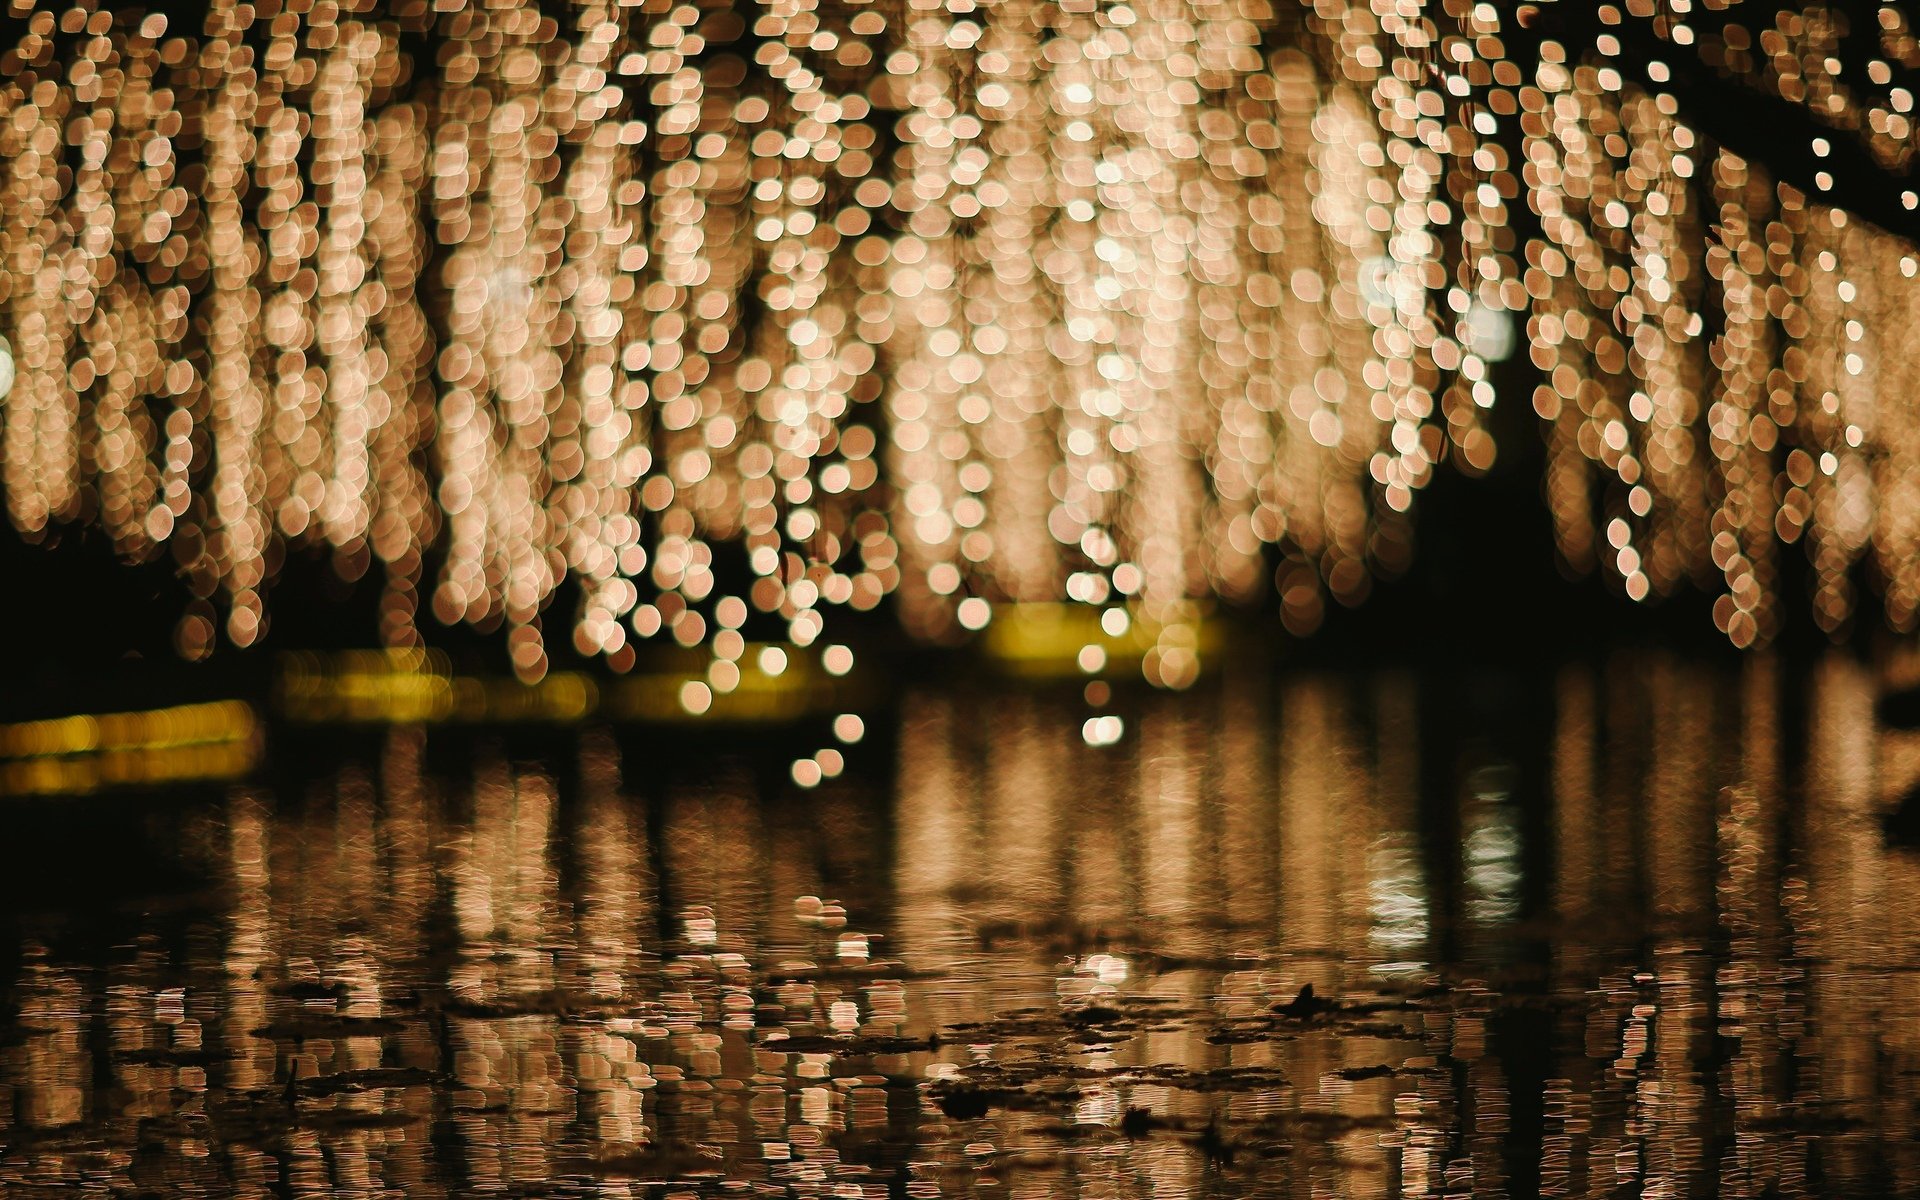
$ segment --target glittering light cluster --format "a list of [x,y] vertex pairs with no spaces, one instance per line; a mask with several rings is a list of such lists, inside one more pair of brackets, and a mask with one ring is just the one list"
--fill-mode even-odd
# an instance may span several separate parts
[[[1890,623],[1905,630],[1920,622],[1920,568],[1915,539],[1914,351],[1920,292],[1913,247],[1813,198],[1725,148],[1712,146],[1681,120],[1675,98],[1627,84],[1608,58],[1621,52],[1619,38],[1603,33],[1595,62],[1574,63],[1552,42],[1519,96],[1528,200],[1542,232],[1526,246],[1532,356],[1544,376],[1534,408],[1551,423],[1547,492],[1563,557],[1578,567],[1598,566],[1636,601],[1691,582],[1719,590],[1713,620],[1740,647],[1765,641],[1781,627],[1781,547],[1803,541],[1812,570],[1812,613],[1822,629],[1839,630],[1855,611],[1855,567],[1870,551]],[[1835,84],[1831,14],[1783,12],[1759,40],[1774,53],[1770,88],[1841,123],[1861,122],[1874,154],[1890,170],[1905,163],[1884,138],[1898,112],[1859,112]],[[1718,32],[1710,55],[1745,70],[1749,33],[1736,23]],[[1895,8],[1880,14],[1887,45],[1909,70],[1920,62]],[[1677,15],[1662,27],[1669,42],[1694,44]],[[1802,63],[1787,50],[1798,40],[1826,49]],[[1892,79],[1887,62],[1875,57],[1867,71],[1877,85]],[[1602,27],[1623,25],[1618,9],[1600,6]],[[1910,109],[1910,93],[1895,87],[1886,103]],[[1816,136],[1811,151],[1824,159],[1833,143]],[[1814,186],[1833,189],[1833,174],[1821,169]],[[1648,73],[1659,80],[1668,69],[1656,59]]]
[[170,553],[196,597],[177,634],[190,658],[264,633],[266,590],[290,547],[325,547],[348,579],[382,565],[381,636],[416,646],[420,618],[503,627],[521,676],[547,672],[552,600],[568,580],[579,594],[564,639],[626,671],[648,637],[711,652],[683,703],[699,712],[739,685],[749,622],[804,648],[823,639],[829,605],[871,610],[890,594],[913,634],[944,641],[987,627],[997,604],[1067,599],[1139,622],[1148,679],[1181,687],[1197,674],[1200,605],[1275,590],[1286,628],[1302,634],[1409,561],[1413,497],[1444,461],[1471,475],[1493,468],[1496,367],[1527,342],[1548,439],[1547,491],[1563,556],[1643,600],[1690,581],[1723,590],[1715,620],[1741,646],[1775,632],[1781,545],[1804,540],[1815,569],[1815,616],[1835,629],[1853,612],[1855,565],[1873,563],[1895,625],[1920,621],[1920,486],[1912,467],[1913,257],[1892,238],[1748,162],[1689,125],[1662,58],[1616,66],[1634,38],[1818,116],[1812,156],[1909,172],[1915,35],[1901,6],[1882,5],[1862,80],[1843,70],[1839,19],[1823,8],[1772,7],[1762,29],[1724,3],[1696,30],[1687,0],[1600,5],[1590,40],[1544,36],[1561,9],[1441,0],[1062,0],[754,0],[727,6],[594,0],[535,7],[507,0],[211,0],[192,22],[96,4],[16,4],[18,40],[0,56],[0,299],[6,506],[25,537],[92,520],[132,559]]

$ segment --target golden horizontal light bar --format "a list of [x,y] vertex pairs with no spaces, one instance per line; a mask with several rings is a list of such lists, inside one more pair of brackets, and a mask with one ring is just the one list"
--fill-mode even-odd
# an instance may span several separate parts
[[351,651],[323,658],[309,654],[290,655],[284,660],[277,693],[277,707],[284,716],[307,723],[455,723],[572,721],[591,714],[598,705],[598,691],[592,680],[580,673],[556,672],[533,684],[455,676],[445,655],[434,650]]
[[0,758],[30,758],[147,749],[163,749],[251,739],[257,728],[251,708],[241,701],[228,701],[131,712],[80,715],[0,726]]
[[454,674],[446,655],[431,650],[357,651],[323,658],[306,654],[287,656],[277,690],[277,709],[284,717],[307,724],[568,723],[590,717],[656,723],[779,722],[833,709],[846,690],[810,656],[787,646],[787,668],[772,675],[758,667],[759,644],[752,644],[742,657],[738,684],[729,692],[712,694],[705,712],[691,712],[681,699],[688,684],[706,682],[707,674],[699,669],[642,671],[600,683],[582,672],[554,672],[531,684],[506,679],[488,680]]
[[682,723],[728,722],[775,723],[844,708],[844,685],[822,671],[812,659],[800,657],[789,647],[787,667],[777,675],[766,674],[755,661],[762,646],[755,644],[743,655],[739,683],[729,692],[711,695],[711,707],[699,715],[689,711],[681,701],[685,685],[705,681],[704,671],[662,672],[632,675],[609,687],[608,715],[641,722]]
[[[1125,630],[1115,636],[1100,624],[1104,609],[1082,604],[1036,602],[995,606],[992,623],[982,632],[979,645],[988,660],[1009,673],[1034,678],[1066,678],[1086,675],[1077,659],[1084,646],[1099,646],[1105,653],[1107,671],[1116,666],[1137,667],[1141,659],[1162,640],[1166,627],[1132,615]],[[1189,646],[1203,662],[1217,657],[1225,640],[1221,621],[1198,609],[1182,623]]]
[[258,724],[251,707],[236,700],[109,714],[85,714],[0,726],[0,794],[80,794],[104,787],[233,778],[244,775],[257,762],[259,751]]
[[106,752],[70,758],[43,758],[0,763],[0,795],[81,795],[112,787],[234,780],[245,776],[258,761],[258,742],[248,741]]

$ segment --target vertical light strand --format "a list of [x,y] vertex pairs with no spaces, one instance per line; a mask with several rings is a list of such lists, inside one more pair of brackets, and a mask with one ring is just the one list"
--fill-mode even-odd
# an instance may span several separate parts
[[1908,633],[1920,622],[1920,411],[1909,400],[1920,391],[1920,264],[1913,247],[1896,243],[1890,236],[1863,231],[1873,288],[1870,300],[1862,305],[1864,333],[1875,353],[1867,377],[1874,382],[1873,425],[1862,431],[1864,440],[1879,451],[1870,460],[1874,478],[1874,555],[1884,582],[1886,618],[1895,629]]
[[484,272],[476,251],[464,249],[468,239],[488,234],[491,219],[476,201],[489,159],[484,127],[493,99],[479,82],[486,58],[494,56],[483,12],[476,6],[464,6],[444,18],[443,84],[433,126],[433,215],[440,243],[449,248],[441,275],[449,291],[447,343],[438,354],[439,400],[436,415],[437,503],[445,518],[447,542],[432,605],[436,616],[445,623],[481,616],[488,524],[485,465],[493,438],[491,413],[481,400],[486,371],[472,329],[486,298]]
[[441,373],[451,386],[442,401],[442,498],[453,539],[435,604],[442,619],[506,620],[513,668],[525,678],[543,676],[548,662],[537,619],[561,569],[546,503],[550,478],[545,447],[562,394],[563,365],[556,336],[562,316],[553,278],[565,232],[560,199],[548,187],[560,169],[559,133],[544,106],[556,23],[535,11],[482,0],[461,14],[460,77],[473,72],[474,84],[449,90],[450,117],[441,155],[449,168],[466,171],[476,193],[469,207],[467,237],[447,261],[453,296]]
[[103,292],[89,339],[98,394],[91,406],[88,437],[100,515],[120,554],[134,560],[150,556],[156,541],[172,531],[172,512],[159,504],[160,482],[154,455],[158,432],[146,399],[164,390],[161,317],[142,266],[156,256],[171,220],[157,203],[173,178],[174,158],[171,140],[154,127],[165,116],[153,86],[158,63],[154,39],[166,29],[165,18],[146,19],[135,30],[113,29],[94,76],[76,88],[76,95],[109,104],[114,117],[113,139],[102,164],[106,186],[97,222],[106,234],[96,270]]
[[[1570,275],[1574,261],[1559,244],[1570,235],[1558,231],[1565,217],[1557,197],[1569,174],[1569,164],[1554,131],[1577,114],[1578,99],[1567,94],[1571,79],[1557,59],[1541,63],[1534,74],[1536,85],[1521,90],[1523,150],[1530,187],[1529,203],[1541,222],[1543,236],[1530,241],[1526,249],[1528,294],[1535,304],[1526,326],[1532,362],[1547,378],[1534,391],[1533,408],[1548,425],[1545,494],[1559,556],[1566,567],[1583,575],[1597,564],[1592,483],[1582,435],[1587,427],[1568,411],[1580,394],[1581,359],[1577,339],[1570,329],[1569,318],[1578,304]],[[1583,312],[1573,319],[1573,330],[1586,320]]]
[[[1630,191],[1625,198],[1631,210],[1630,289],[1617,300],[1614,326],[1627,336],[1627,370],[1639,386],[1628,401],[1629,415],[1645,429],[1640,459],[1646,487],[1663,502],[1665,520],[1655,519],[1640,568],[1657,593],[1666,593],[1701,570],[1707,560],[1706,477],[1699,432],[1705,377],[1698,339],[1704,324],[1695,304],[1701,280],[1693,250],[1703,238],[1693,207],[1693,133],[1674,119],[1672,99],[1638,95],[1623,105],[1623,124],[1632,153],[1621,179]],[[1636,494],[1629,490],[1627,506],[1638,514]]]
[[1450,441],[1468,474],[1487,471],[1497,450],[1483,417],[1496,401],[1491,366],[1511,354],[1514,340],[1512,311],[1526,307],[1514,255],[1514,238],[1506,202],[1519,194],[1519,184],[1508,165],[1506,148],[1498,138],[1501,117],[1515,112],[1514,95],[1504,86],[1520,82],[1517,68],[1502,59],[1498,13],[1488,4],[1455,3],[1447,6],[1455,15],[1454,32],[1440,39],[1439,56],[1447,71],[1443,92],[1454,98],[1455,114],[1436,150],[1450,152],[1449,190],[1458,219],[1459,252],[1446,302],[1451,335],[1437,337],[1433,349],[1437,366],[1455,372],[1440,401]]
[[427,246],[419,214],[429,158],[424,107],[416,102],[393,103],[366,123],[372,165],[367,230],[375,276],[366,307],[377,328],[377,357],[370,371],[374,425],[369,452],[377,487],[369,529],[369,548],[387,567],[380,607],[380,636],[385,646],[419,645],[418,588],[424,576],[424,559],[440,527],[440,513],[426,469],[427,444],[435,428],[431,386],[433,338],[420,303],[419,291]]
[[1120,453],[1111,479],[1099,479],[1117,534],[1085,548],[1096,564],[1113,572],[1117,560],[1132,561],[1141,573],[1136,608],[1156,640],[1143,659],[1143,672],[1153,682],[1181,688],[1193,682],[1199,667],[1188,603],[1203,565],[1198,557],[1202,495],[1195,441],[1211,433],[1209,419],[1185,410],[1202,405],[1193,347],[1200,341],[1198,290],[1207,282],[1198,257],[1201,226],[1218,204],[1193,168],[1199,156],[1197,63],[1190,49],[1196,33],[1186,0],[1145,0],[1140,11],[1116,5],[1089,61],[1097,92],[1106,91],[1111,122],[1095,167],[1096,259],[1102,266],[1094,287],[1110,317],[1113,339],[1096,357],[1094,404],[1112,423],[1108,441]]
[[985,167],[983,153],[968,145],[982,130],[977,118],[960,110],[959,52],[972,46],[981,29],[971,20],[955,20],[939,0],[908,0],[902,47],[887,66],[903,77],[901,174],[892,194],[892,205],[907,227],[891,244],[889,282],[898,317],[890,349],[900,360],[889,396],[893,440],[888,459],[899,499],[893,522],[900,536],[902,579],[896,600],[909,627],[924,637],[941,638],[956,634],[954,594],[962,588],[955,510],[963,497],[958,465],[971,455],[971,437],[960,410],[967,387],[978,378],[962,307],[959,273],[966,265],[962,247],[952,234],[951,194]]
[[[64,408],[68,348],[73,334],[63,298],[67,236],[62,205],[65,195],[60,159],[70,99],[60,80],[30,72],[21,78],[7,128],[6,158],[9,168],[5,207],[12,342],[15,347],[15,373],[6,413],[6,478],[9,512],[15,526],[30,538],[42,537],[50,522],[67,514],[75,495],[72,471],[54,426]],[[53,14],[38,11],[30,21],[28,43],[37,59],[54,27]]]
[[[1323,84],[1309,56],[1292,49],[1276,52],[1270,64],[1273,82],[1272,116],[1274,151],[1266,163],[1265,189],[1250,200],[1249,248],[1263,255],[1274,281],[1271,290],[1249,289],[1253,298],[1271,311],[1262,325],[1268,418],[1274,450],[1261,460],[1260,506],[1255,512],[1255,532],[1264,541],[1286,548],[1274,578],[1283,627],[1297,636],[1312,632],[1325,616],[1320,556],[1325,545],[1326,525],[1322,504],[1323,472],[1329,467],[1312,425],[1319,408],[1316,389],[1332,386],[1329,359],[1334,350],[1329,310],[1339,281],[1332,273],[1340,248],[1322,219],[1322,197],[1334,179],[1315,166],[1316,118],[1323,101]],[[1389,503],[1395,502],[1408,483],[1399,459],[1382,465]]]
[[1271,458],[1270,391],[1253,389],[1253,330],[1262,326],[1264,302],[1274,299],[1271,276],[1261,281],[1262,299],[1250,296],[1256,260],[1246,253],[1252,219],[1248,181],[1264,176],[1271,137],[1260,146],[1250,145],[1250,132],[1264,108],[1251,94],[1256,85],[1270,98],[1271,82],[1257,49],[1260,37],[1248,6],[1229,0],[1199,0],[1194,5],[1196,83],[1200,94],[1198,175],[1206,208],[1198,222],[1200,355],[1195,371],[1205,398],[1191,409],[1207,418],[1188,434],[1202,450],[1207,489],[1198,561],[1205,574],[1204,588],[1243,603],[1260,595],[1265,584],[1263,546],[1254,515],[1259,503],[1259,464]]
[[[1544,240],[1527,251],[1535,270],[1535,359],[1550,379],[1535,395],[1536,410],[1557,424],[1550,492],[1564,556],[1574,563],[1595,552],[1593,530],[1603,514],[1607,551],[1598,551],[1631,600],[1670,591],[1709,560],[1699,391],[1705,377],[1698,338],[1705,326],[1693,303],[1701,282],[1693,250],[1701,237],[1691,200],[1693,134],[1672,118],[1672,101],[1625,89],[1613,68],[1567,68],[1549,61],[1537,73],[1547,110],[1528,130],[1527,151],[1536,179],[1529,198],[1540,217]],[[1619,484],[1602,493],[1602,514],[1593,513],[1573,452],[1602,466]]]
[[[1384,66],[1373,83],[1372,100],[1384,142],[1379,183],[1369,182],[1368,195],[1389,220],[1385,258],[1363,265],[1362,297],[1373,320],[1377,305],[1387,310],[1372,338],[1373,364],[1361,371],[1369,393],[1371,422],[1359,421],[1350,403],[1344,420],[1366,432],[1343,443],[1344,474],[1353,481],[1346,493],[1356,505],[1367,481],[1355,469],[1363,464],[1386,489],[1372,513],[1363,559],[1348,557],[1325,568],[1329,589],[1344,604],[1355,605],[1367,596],[1375,562],[1391,571],[1404,566],[1402,547],[1410,536],[1405,517],[1412,487],[1423,485],[1440,453],[1440,430],[1434,427],[1437,355],[1447,353],[1434,313],[1434,299],[1445,279],[1434,225],[1444,208],[1436,198],[1444,180],[1443,153],[1461,140],[1461,84],[1477,81],[1456,73],[1440,88],[1438,16],[1429,8],[1398,0],[1374,0],[1380,31],[1391,39],[1381,49]],[[1461,456],[1460,469],[1470,475],[1489,468],[1495,448],[1479,413],[1491,404],[1491,393],[1483,389],[1473,392],[1473,403],[1445,411],[1447,443]],[[1505,266],[1497,256],[1482,256],[1475,269],[1496,283]],[[1369,225],[1377,225],[1380,213],[1369,212]]]
[[374,382],[376,298],[384,308],[385,295],[373,287],[375,244],[369,239],[368,208],[371,197],[369,108],[376,64],[393,50],[379,32],[354,19],[332,27],[332,47],[318,65],[311,106],[313,197],[324,217],[316,231],[315,349],[325,358],[325,386],[321,401],[331,444],[316,517],[324,537],[338,551],[365,544],[378,484],[370,453],[374,432],[392,416]]
[[620,554],[636,535],[630,491],[639,479],[626,462],[633,421],[619,407],[622,380],[617,380],[625,303],[635,289],[635,278],[621,270],[621,261],[638,232],[628,123],[610,118],[624,107],[623,89],[609,80],[623,37],[616,10],[606,3],[590,2],[576,6],[577,46],[567,81],[578,105],[570,138],[581,144],[567,178],[567,196],[578,221],[566,244],[573,271],[568,309],[577,338],[567,374],[578,399],[570,429],[555,423],[562,450],[552,457],[556,489],[555,518],[564,532],[566,560],[583,587],[573,641],[582,654],[618,654],[626,642],[625,616],[637,602],[637,590],[620,572]]
[[974,95],[987,126],[982,144],[988,163],[975,195],[980,203],[978,261],[973,277],[984,294],[974,301],[992,316],[973,332],[974,347],[987,366],[982,385],[990,414],[980,425],[980,456],[960,467],[960,486],[985,501],[985,519],[979,528],[962,539],[961,556],[990,576],[993,593],[1012,601],[1041,601],[1059,595],[1064,582],[1059,544],[1048,531],[1047,516],[1054,502],[1047,485],[1059,458],[1053,415],[1056,403],[1047,337],[1054,315],[1035,252],[1052,211],[1047,146],[1047,102],[1042,42],[1046,10],[1025,0],[1005,0],[984,9],[989,16],[977,63],[982,82]]
[[1802,263],[1807,269],[1805,303],[1808,329],[1801,340],[1804,367],[1797,430],[1798,448],[1787,457],[1789,483],[1804,490],[1810,509],[1808,554],[1814,568],[1812,605],[1815,621],[1828,632],[1837,632],[1851,618],[1856,601],[1851,569],[1870,540],[1872,515],[1871,476],[1865,461],[1852,449],[1862,441],[1862,422],[1871,423],[1872,386],[1858,342],[1861,331],[1853,313],[1861,295],[1849,246],[1847,215],[1837,209],[1810,209],[1806,212]]
[[1326,451],[1318,497],[1320,544],[1306,552],[1316,556],[1319,575],[1334,596],[1352,600],[1365,589],[1366,505],[1360,482],[1342,467],[1356,457],[1367,462],[1381,426],[1396,418],[1390,369],[1377,352],[1375,335],[1397,327],[1401,307],[1424,303],[1424,288],[1417,290],[1388,256],[1392,190],[1385,148],[1359,89],[1343,84],[1329,88],[1313,118],[1311,158],[1321,182],[1313,213],[1328,237],[1327,292],[1330,361],[1314,373],[1309,394],[1299,397],[1308,441]]
[[[106,286],[116,273],[112,186],[107,159],[113,143],[115,108],[98,104],[110,38],[95,36],[69,65],[68,84],[75,103],[84,114],[69,124],[66,135],[75,157],[66,226],[70,240],[62,288],[71,357],[57,391],[61,401],[40,431],[50,473],[65,478],[61,494],[52,499],[56,508],[76,509],[100,497],[87,495],[88,482],[113,475],[125,450],[124,413],[115,413],[109,388],[106,413],[84,402],[102,379],[102,359],[111,365],[115,353],[104,340],[114,301]],[[111,14],[91,14],[86,26],[103,34]],[[119,513],[101,513],[113,533],[125,535],[125,522],[114,522]]]
[[[700,348],[710,323],[724,321],[737,306],[737,289],[745,274],[738,242],[744,151],[722,136],[717,155],[698,156],[706,128],[731,121],[731,115],[707,115],[705,76],[688,61],[703,45],[694,28],[699,11],[683,4],[646,25],[648,51],[623,58],[621,69],[653,80],[646,94],[658,121],[651,133],[656,168],[646,188],[652,207],[651,281],[643,291],[645,315],[622,354],[628,370],[651,372],[633,393],[637,405],[652,404],[635,415],[651,427],[652,444],[643,454],[654,467],[639,494],[644,508],[655,513],[652,551],[630,557],[636,570],[647,569],[657,595],[634,609],[630,625],[641,637],[651,637],[664,626],[682,645],[700,644],[706,633],[704,617],[688,607],[689,591],[705,597],[712,550],[696,537],[698,498],[677,485],[674,468],[678,459],[682,483],[703,440],[701,390],[709,364]],[[737,394],[713,393],[738,426],[741,402]],[[727,528],[733,515],[725,504],[713,504],[707,514]]]
[[[770,452],[785,516],[773,529],[750,534],[750,545],[779,551],[782,565],[776,613],[785,621],[791,642],[810,646],[825,629],[820,610],[839,554],[841,531],[826,527],[820,463],[837,448],[839,427],[851,410],[856,381],[875,365],[871,346],[847,334],[851,307],[842,291],[847,277],[832,270],[841,241],[838,187],[831,166],[842,152],[840,122],[866,115],[866,101],[856,96],[836,97],[827,90],[827,71],[841,47],[861,45],[834,11],[811,0],[775,0],[764,4],[754,30],[766,36],[780,35],[784,56],[762,51],[782,93],[773,111],[782,121],[756,138],[759,152],[753,167],[754,241],[765,257],[760,298],[766,309],[750,361],[758,384],[752,424]],[[725,447],[730,427],[709,427],[708,444]]]
[[[259,314],[256,321],[264,339],[259,366],[264,373],[265,417],[249,468],[262,474],[262,501],[281,537],[295,542],[309,537],[325,503],[332,441],[326,414],[326,377],[315,347],[317,274],[311,263],[318,246],[318,210],[300,166],[313,131],[307,110],[319,64],[313,40],[338,34],[321,10],[310,30],[300,14],[284,11],[270,20],[256,91],[255,150],[248,198],[265,253],[258,283]],[[245,622],[257,603],[239,599],[229,622]]]
[[1768,378],[1777,351],[1769,301],[1770,293],[1785,297],[1773,280],[1766,239],[1772,187],[1763,174],[1739,157],[1723,152],[1713,158],[1713,179],[1721,247],[1709,249],[1705,266],[1718,279],[1722,310],[1721,329],[1713,350],[1719,365],[1707,426],[1717,479],[1718,502],[1712,517],[1710,553],[1729,590],[1715,602],[1714,622],[1737,646],[1751,645],[1777,632],[1778,608],[1773,593],[1778,573],[1773,494],[1773,455],[1779,435],[1769,410]]
[[[1260,476],[1276,450],[1269,422],[1275,399],[1264,365],[1271,355],[1269,314],[1281,287],[1249,244],[1273,205],[1256,214],[1247,181],[1264,177],[1273,140],[1265,105],[1253,97],[1271,98],[1272,80],[1250,42],[1258,33],[1227,0],[1208,0],[1195,6],[1200,21],[1199,77],[1206,106],[1200,117],[1203,172],[1218,200],[1207,224],[1211,272],[1200,303],[1203,357],[1198,370],[1212,424],[1206,432],[1205,469],[1210,485],[1202,538],[1203,561],[1210,588],[1241,603],[1259,596],[1266,582],[1262,530],[1270,528],[1261,509]],[[1252,145],[1255,128],[1261,130],[1261,146]]]
[[[1120,446],[1114,437],[1118,396],[1103,387],[1098,362],[1121,334],[1109,306],[1119,298],[1119,285],[1100,258],[1099,142],[1106,133],[1102,106],[1113,98],[1110,84],[1104,88],[1095,65],[1113,53],[1096,4],[1065,9],[1046,48],[1049,149],[1056,216],[1036,256],[1057,296],[1058,314],[1047,338],[1053,366],[1059,463],[1047,525],[1052,537],[1066,549],[1066,598],[1095,606],[1116,599],[1108,573],[1119,559],[1110,528],[1115,516],[1111,497],[1126,484]],[[1123,610],[1109,619],[1124,622]]]
[[238,645],[250,645],[259,632],[259,590],[266,578],[265,554],[271,530],[265,508],[265,474],[257,451],[268,404],[258,363],[262,345],[262,301],[253,280],[266,256],[244,208],[256,151],[254,127],[260,94],[253,50],[243,39],[254,14],[250,6],[217,0],[210,10],[201,70],[223,80],[213,97],[205,133],[207,251],[211,266],[207,340],[209,363],[207,385],[213,461],[211,511],[207,514],[206,545],[209,569],[229,596],[228,636]]

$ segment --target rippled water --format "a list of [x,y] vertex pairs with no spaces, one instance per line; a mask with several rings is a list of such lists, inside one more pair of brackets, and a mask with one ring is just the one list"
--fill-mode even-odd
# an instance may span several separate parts
[[7,1194],[805,1196],[1882,1196],[1919,1190],[1920,853],[1888,846],[1881,816],[1920,775],[1920,737],[1876,722],[1877,673],[1850,661],[1704,668],[1652,657],[1532,677],[1305,677],[1138,699],[1118,746],[1084,746],[1079,701],[985,691],[906,695],[822,789],[796,790],[753,738],[674,744],[623,732],[276,731],[259,785],[171,796],[35,803],[11,844],[0,1084],[0,1186]]

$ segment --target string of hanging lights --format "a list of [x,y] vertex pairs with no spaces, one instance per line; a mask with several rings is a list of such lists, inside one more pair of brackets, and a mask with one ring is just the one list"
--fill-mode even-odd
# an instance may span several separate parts
[[[705,649],[711,666],[681,699],[697,711],[738,685],[747,623],[777,622],[794,646],[823,641],[833,608],[871,609],[891,594],[909,631],[938,641],[987,626],[997,604],[1068,599],[1140,625],[1147,677],[1177,687],[1195,678],[1200,605],[1275,590],[1285,627],[1303,634],[1409,560],[1415,496],[1438,469],[1491,470],[1496,364],[1525,349],[1547,448],[1545,491],[1562,557],[1641,601],[1689,584],[1719,590],[1714,621],[1736,645],[1762,643],[1781,627],[1780,554],[1804,542],[1821,626],[1842,626],[1865,560],[1896,628],[1920,622],[1920,443],[1912,434],[1920,289],[1912,247],[1831,203],[1836,170],[1909,173],[1916,41],[1903,5],[1878,5],[1866,30],[1825,7],[1640,0],[1598,7],[1580,38],[1559,6],[1400,0],[757,0],[753,3],[213,0],[190,18],[91,3],[12,4],[16,39],[0,56],[0,302],[6,506],[21,535],[93,521],[129,559],[171,556],[194,596],[176,639],[189,658],[263,635],[269,585],[289,548],[324,547],[348,578],[380,566],[382,637],[414,646],[422,618],[504,627],[516,671],[539,678],[554,636],[626,670],[646,638]],[[1678,96],[1713,71],[1817,119],[1812,180],[1785,181],[1692,123]],[[1866,206],[1880,218],[1916,207],[1899,187]],[[549,610],[567,579],[578,609]]]

